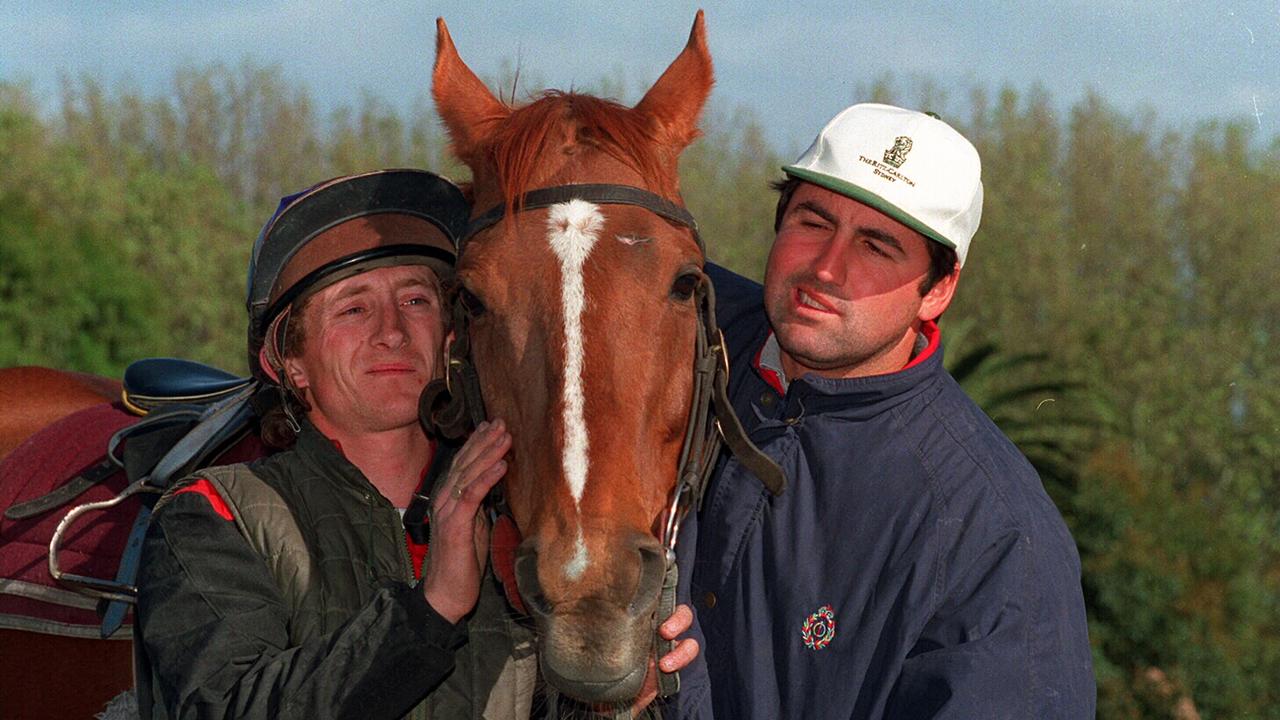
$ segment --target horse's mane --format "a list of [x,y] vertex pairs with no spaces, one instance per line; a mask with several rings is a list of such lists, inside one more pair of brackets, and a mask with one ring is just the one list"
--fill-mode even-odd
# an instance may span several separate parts
[[490,147],[497,170],[498,183],[509,210],[530,189],[537,160],[546,149],[556,123],[573,122],[579,126],[577,141],[597,148],[635,170],[655,193],[675,199],[677,181],[663,161],[662,146],[648,120],[615,101],[576,93],[551,90],[543,93],[533,102],[513,110],[494,133]]

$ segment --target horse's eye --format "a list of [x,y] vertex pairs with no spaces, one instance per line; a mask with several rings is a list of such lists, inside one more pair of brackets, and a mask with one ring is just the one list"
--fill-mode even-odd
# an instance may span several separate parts
[[473,318],[483,315],[486,310],[484,303],[472,292],[462,285],[458,290],[458,299],[467,315]]
[[701,273],[695,272],[686,272],[677,277],[673,284],[669,295],[674,299],[682,301],[689,300],[697,289],[702,279]]

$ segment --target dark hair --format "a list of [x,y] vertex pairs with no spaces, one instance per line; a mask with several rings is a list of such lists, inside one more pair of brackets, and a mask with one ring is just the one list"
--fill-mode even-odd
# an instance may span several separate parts
[[776,205],[774,227],[775,234],[779,231],[784,216],[796,189],[803,181],[791,176],[787,176],[780,180],[770,181],[770,187],[780,194]]
[[922,297],[929,292],[937,283],[955,272],[958,256],[955,250],[935,241],[929,240],[926,244],[930,259],[930,266],[928,272],[919,287],[919,292]]
[[[933,240],[927,240],[926,245],[930,261],[929,270],[918,288],[921,296],[926,294],[941,280],[954,272],[958,258],[955,250]],[[776,205],[774,229],[777,234],[795,191],[804,181],[796,177],[788,176],[783,179],[772,181],[769,186],[780,194]]]

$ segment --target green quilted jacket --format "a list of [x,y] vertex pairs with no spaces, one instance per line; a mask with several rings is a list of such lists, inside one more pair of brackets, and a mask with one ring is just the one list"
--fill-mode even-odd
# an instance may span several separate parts
[[144,547],[138,602],[139,705],[154,718],[219,717],[252,718],[528,718],[536,673],[531,632],[512,620],[500,593],[487,580],[477,609],[464,625],[452,626],[429,606],[413,578],[400,514],[324,436],[307,424],[293,449],[253,463],[207,469],[175,486],[158,504]]

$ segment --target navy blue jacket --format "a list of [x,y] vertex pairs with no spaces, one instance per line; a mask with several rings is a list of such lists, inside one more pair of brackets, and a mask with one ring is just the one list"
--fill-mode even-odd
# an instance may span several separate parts
[[702,635],[703,659],[684,673],[686,690],[676,700],[681,716],[734,718],[1093,718],[1096,695],[1075,544],[1030,463],[944,371],[940,346],[895,374],[845,380],[793,378],[784,396],[763,378],[754,359],[770,334],[758,284],[711,267],[732,362],[730,394],[752,440],[781,465],[790,482],[783,496],[774,499],[754,476],[731,458],[721,468],[694,523],[681,532],[681,560]]

